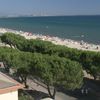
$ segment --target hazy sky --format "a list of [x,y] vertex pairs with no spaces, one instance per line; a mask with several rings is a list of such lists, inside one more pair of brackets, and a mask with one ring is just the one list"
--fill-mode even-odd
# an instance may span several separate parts
[[0,15],[25,15],[29,14],[44,15],[90,15],[93,14],[91,15],[99,14],[100,16],[100,0],[0,0]]

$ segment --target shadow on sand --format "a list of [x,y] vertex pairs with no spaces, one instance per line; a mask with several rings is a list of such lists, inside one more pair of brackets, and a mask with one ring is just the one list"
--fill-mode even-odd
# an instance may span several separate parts
[[100,81],[96,81],[91,79],[85,78],[84,79],[84,83],[81,89],[77,89],[73,91],[66,90],[65,88],[59,87],[58,90],[60,92],[62,92],[67,95],[71,97],[75,97],[76,99],[74,100],[100,100]]
[[30,97],[29,100],[33,100],[34,97],[34,100],[39,100],[43,98],[48,97],[48,94],[44,93],[40,91],[32,90],[21,90],[21,93],[24,93],[24,95],[28,95]]
[[[69,97],[65,99],[66,98],[63,99],[63,96],[61,100],[96,100],[100,100],[100,81],[96,81],[89,79],[85,78],[84,81],[84,83],[81,89],[79,89],[72,91],[67,90],[64,88],[60,86],[59,87],[57,90],[59,92],[63,93],[67,96]],[[27,93],[33,98],[35,99],[33,100],[40,100],[41,98],[48,97],[48,94],[45,93],[40,91],[32,90],[23,90],[23,92]],[[84,90],[82,94],[82,88]],[[72,97],[74,98],[76,99],[72,99]],[[34,99],[29,99],[32,100]],[[87,93],[86,91],[87,89]]]

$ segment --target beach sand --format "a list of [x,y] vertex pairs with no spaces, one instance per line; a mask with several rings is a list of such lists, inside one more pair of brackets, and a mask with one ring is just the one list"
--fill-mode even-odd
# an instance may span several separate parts
[[27,39],[40,39],[45,41],[49,41],[57,45],[62,45],[66,46],[70,48],[75,48],[81,50],[95,51],[98,52],[100,51],[100,45],[91,44],[87,43],[82,40],[83,41],[77,41],[69,39],[62,39],[58,37],[52,37],[48,35],[48,36],[38,34],[34,34],[27,32],[12,30],[13,29],[0,28],[0,33],[4,33],[9,32],[13,33],[18,34],[25,37]]

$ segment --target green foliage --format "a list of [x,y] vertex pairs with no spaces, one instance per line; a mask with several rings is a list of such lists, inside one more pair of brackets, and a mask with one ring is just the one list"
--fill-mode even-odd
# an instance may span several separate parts
[[100,66],[100,53],[98,51],[93,57],[93,64],[96,66]]
[[90,73],[94,76],[94,80],[95,78],[96,80],[97,76],[100,76],[100,66],[91,66],[90,72],[92,72]]
[[[35,54],[34,59],[32,63],[33,64],[35,65],[33,66],[31,66],[31,71],[32,75],[35,75],[40,78],[43,82],[44,83],[48,86],[47,87],[53,86],[54,88],[54,89],[59,85],[60,85],[68,89],[74,90],[72,89],[80,88],[82,84],[83,78],[82,68],[80,64],[77,62],[69,60],[68,59],[59,57],[55,55],[56,56],[52,56],[37,54],[39,55]],[[54,94],[52,95],[51,96],[50,89],[49,87],[48,90],[48,91],[51,98],[54,98],[55,95]]]
[[92,64],[92,57],[91,53],[87,52],[84,51],[81,55],[80,57],[80,61],[85,69],[89,70]]
[[[73,89],[78,88],[81,86],[83,78],[82,73],[82,68],[80,64],[70,60],[66,59],[67,58],[69,58],[71,54],[70,54],[70,50],[66,50],[69,48],[63,49],[66,47],[63,47],[57,46],[57,48],[53,48],[56,47],[55,45],[49,42],[45,42],[40,40],[26,40],[24,39],[19,41],[17,40],[16,39],[20,39],[19,36],[15,39],[14,40],[15,36],[16,35],[9,35],[12,37],[8,37],[9,33],[7,33],[7,36],[5,33],[3,37],[2,35],[2,40],[12,46],[12,45],[17,47],[17,49],[5,48],[1,48],[0,51],[0,59],[6,63],[8,69],[11,68],[15,69],[16,74],[20,77],[22,82],[24,82],[25,86],[27,86],[27,79],[28,75],[31,75],[39,77],[47,86],[47,87],[52,86],[53,86],[55,89],[57,85],[61,85],[67,88],[68,89]],[[25,51],[31,51],[29,52],[22,52],[24,51],[25,48]],[[37,53],[29,53],[31,52],[39,52]],[[49,87],[48,90],[51,95]],[[42,55],[44,54],[50,54],[48,55]],[[71,57],[72,60],[75,57]],[[26,44],[25,43],[24,45],[25,41],[27,41]],[[42,53],[43,54],[38,54],[38,53]],[[64,55],[66,58],[63,58]],[[24,50],[22,51],[18,51],[20,50]],[[74,54],[74,53],[72,54],[73,56]],[[13,41],[14,43],[11,42]],[[18,48],[19,50],[17,50]]]
[[34,100],[34,98],[26,92],[23,90],[24,91],[20,90],[18,92],[18,100]]
[[[58,55],[56,56],[67,58],[71,60],[76,61],[82,64],[83,69],[84,69],[88,72],[92,74],[93,74],[92,66],[96,67],[95,68],[95,69],[99,69],[100,69],[100,52],[98,52],[84,51],[75,49],[66,47],[65,46],[55,45],[50,42],[46,41],[38,40],[40,39],[32,40],[33,39],[28,40],[23,37],[22,36],[11,33],[5,33],[7,34],[3,34],[1,37],[2,42],[9,44],[11,47],[12,45],[16,48],[22,51],[29,52],[35,53],[34,52],[45,54],[52,55]],[[8,59],[9,59],[10,55],[8,55],[5,59],[5,60]],[[1,59],[5,54],[6,56],[6,53],[4,54],[1,56],[0,55]],[[100,73],[100,71],[98,70],[97,71],[97,73]],[[9,65],[10,67],[10,63],[7,62]],[[16,61],[15,61],[16,63],[18,62]]]
[[83,73],[82,75],[82,68],[80,64],[76,62],[68,60],[68,59],[57,57],[59,56],[51,56],[45,55],[47,56],[41,55],[39,56],[38,54],[38,58],[35,58],[36,65],[35,63],[34,67],[33,65],[31,70],[34,75],[34,70],[36,73],[35,75],[41,78],[44,83],[48,85],[48,84],[52,86],[61,85],[65,86],[66,88],[73,89],[77,88],[81,86],[83,78],[82,80],[83,75],[82,77]]
[[[0,56],[1,60],[5,61],[9,67],[10,67],[17,70],[17,74],[21,77],[24,82],[26,82],[26,80],[27,76],[32,74],[33,75],[40,77],[44,82],[44,83],[55,86],[56,85],[57,85],[61,84],[65,86],[64,82],[65,84],[66,82],[66,88],[68,83],[69,84],[68,86],[70,87],[67,87],[72,89],[77,88],[82,84],[80,84],[82,81],[82,69],[81,65],[73,61],[69,60],[65,58],[58,57],[57,55],[52,56],[46,55],[35,53],[25,52],[19,51],[15,49],[7,48],[1,48],[0,51]],[[70,86],[70,83],[73,83],[73,85]],[[76,84],[78,85],[75,85],[75,88],[74,86],[74,84]],[[68,80],[71,79],[71,81]]]
[[6,33],[1,36],[1,41],[5,43],[10,45],[11,47],[14,46],[14,47],[19,49],[22,50],[23,50],[24,46],[25,46],[26,40],[23,36],[17,35],[13,33]]
[[43,53],[47,53],[48,48],[55,46],[51,43],[51,42],[39,40],[38,39],[34,40],[30,39],[29,41],[28,39],[27,51],[34,52]]

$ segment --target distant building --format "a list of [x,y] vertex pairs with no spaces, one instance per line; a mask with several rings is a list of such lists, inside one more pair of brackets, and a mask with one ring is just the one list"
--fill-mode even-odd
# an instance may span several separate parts
[[0,100],[18,100],[18,89],[24,88],[23,87],[23,85],[22,85],[10,77],[6,75],[1,72],[0,73]]

